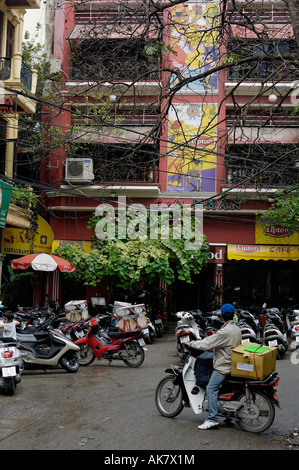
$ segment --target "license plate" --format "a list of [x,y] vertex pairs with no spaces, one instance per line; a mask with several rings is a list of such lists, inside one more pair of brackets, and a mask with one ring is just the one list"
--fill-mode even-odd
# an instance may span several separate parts
[[140,346],[145,346],[145,340],[144,342],[143,338],[139,338],[138,341]]
[[149,329],[147,328],[145,328],[142,330],[144,334],[148,334],[149,333]]
[[299,342],[299,336],[295,336],[297,337],[295,338],[296,342]]
[[2,376],[4,377],[8,377],[15,376],[16,374],[16,367],[12,366],[14,367],[7,367],[2,369]]
[[189,336],[190,335],[188,335],[180,337],[181,344],[182,343],[188,342],[190,341]]
[[156,318],[155,323],[158,324],[162,323],[162,320],[161,319],[157,319]]
[[272,340],[274,341],[269,341],[268,345],[271,347],[276,347],[278,344],[277,340]]

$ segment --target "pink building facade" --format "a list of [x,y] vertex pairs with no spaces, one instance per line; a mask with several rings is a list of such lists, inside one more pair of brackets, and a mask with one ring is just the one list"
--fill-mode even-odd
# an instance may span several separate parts
[[[50,213],[49,222],[55,235],[54,248],[64,242],[87,242],[92,238],[86,224],[101,201],[116,203],[118,196],[125,196],[127,204],[138,203],[163,207],[199,205],[203,210],[203,230],[210,244],[210,262],[191,288],[178,282],[173,290],[173,309],[193,307],[209,309],[208,293],[215,286],[220,287],[220,301],[233,301],[238,292],[240,302],[258,303],[263,301],[283,303],[284,299],[297,295],[299,249],[298,234],[289,235],[281,226],[274,232],[258,222],[257,211],[266,210],[277,190],[298,182],[298,120],[292,113],[294,102],[292,87],[299,76],[291,69],[272,72],[273,62],[258,60],[261,51],[258,34],[266,27],[269,39],[262,46],[278,56],[294,49],[294,41],[289,15],[283,2],[256,2],[257,12],[243,10],[231,13],[231,25],[227,27],[225,40],[218,35],[222,1],[196,1],[174,6],[157,14],[147,31],[142,20],[137,28],[137,17],[124,12],[119,1],[75,1],[71,3],[57,2],[54,22],[53,57],[61,66],[63,104],[61,108],[45,108],[44,119],[50,126],[72,131],[77,145],[51,151],[41,170],[41,182],[51,189],[45,193],[45,201]],[[245,62],[235,67],[220,67],[227,61],[242,57],[244,44],[257,59],[256,68]],[[144,45],[152,40],[162,41],[166,49],[159,57],[144,55]],[[109,119],[104,126],[99,126],[93,109],[100,101],[102,106],[109,106]],[[242,26],[242,13],[256,20],[258,12],[261,21],[253,31]],[[130,2],[133,8],[140,7],[138,20],[143,19],[142,3]],[[130,149],[141,145],[135,157],[131,158]],[[111,60],[100,61],[111,47]],[[61,301],[69,294],[59,291]],[[172,92],[173,98],[169,107],[167,97]],[[164,117],[155,129],[158,116]],[[86,298],[95,292],[87,289]],[[160,22],[168,26],[161,31]],[[112,52],[117,44],[118,50],[115,56]],[[215,67],[215,74],[207,73]]]

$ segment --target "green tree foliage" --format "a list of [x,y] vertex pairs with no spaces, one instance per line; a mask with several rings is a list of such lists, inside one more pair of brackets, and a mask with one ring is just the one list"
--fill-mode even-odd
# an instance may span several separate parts
[[[100,240],[94,237],[92,252],[86,252],[71,244],[65,244],[57,249],[55,253],[71,262],[76,268],[76,272],[68,274],[74,279],[88,285],[95,286],[103,279],[107,277],[111,280],[111,288],[118,287],[128,289],[134,288],[135,283],[143,279],[150,284],[159,278],[170,284],[175,280],[175,276],[188,283],[192,283],[192,275],[200,272],[203,266],[207,263],[209,252],[209,246],[204,235],[201,249],[191,250],[186,247],[186,240],[182,238],[178,239],[172,238],[172,228],[169,237],[164,239],[160,236],[156,240],[149,237],[140,237],[134,240],[128,238],[124,239],[112,238],[104,240]],[[90,219],[90,226],[95,231],[96,224],[100,219],[95,216]],[[127,218],[127,225],[133,219]]]
[[299,231],[299,190],[297,186],[286,189],[280,191],[271,205],[270,209],[260,214],[262,222],[266,222],[271,224],[280,223],[283,225],[288,226],[294,232]]

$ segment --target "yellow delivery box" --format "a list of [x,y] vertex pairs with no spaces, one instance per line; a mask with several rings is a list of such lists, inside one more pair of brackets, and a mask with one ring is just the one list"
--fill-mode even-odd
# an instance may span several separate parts
[[247,341],[232,350],[232,354],[231,375],[235,376],[244,377],[262,380],[268,375],[275,370],[276,364],[276,348],[272,347],[261,346],[261,345]]

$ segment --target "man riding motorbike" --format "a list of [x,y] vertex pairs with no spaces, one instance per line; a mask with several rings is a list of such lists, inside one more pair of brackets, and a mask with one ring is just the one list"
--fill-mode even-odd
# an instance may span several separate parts
[[214,353],[213,364],[213,371],[206,389],[208,402],[208,416],[204,423],[198,426],[198,429],[202,429],[204,430],[217,427],[218,425],[218,395],[219,389],[227,374],[230,374],[231,370],[231,353],[232,349],[241,344],[241,340],[242,338],[240,328],[233,322],[234,312],[234,307],[230,304],[224,304],[221,309],[221,317],[224,323],[220,330],[219,330],[214,334],[201,340],[191,341],[184,344],[197,350],[205,351],[213,349]]

